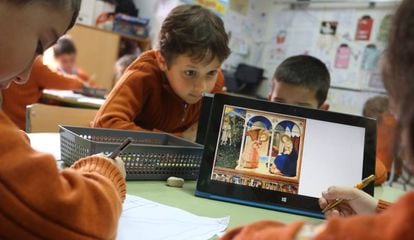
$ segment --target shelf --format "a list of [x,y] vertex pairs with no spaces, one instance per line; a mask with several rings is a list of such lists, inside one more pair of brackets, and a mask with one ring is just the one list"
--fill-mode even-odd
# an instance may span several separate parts
[[130,39],[139,42],[139,45],[141,49],[143,52],[147,50],[151,49],[151,42],[150,38],[144,38],[136,36],[125,34],[120,33],[104,29],[93,26],[78,23],[75,25],[82,27],[107,33],[117,35],[123,38]]

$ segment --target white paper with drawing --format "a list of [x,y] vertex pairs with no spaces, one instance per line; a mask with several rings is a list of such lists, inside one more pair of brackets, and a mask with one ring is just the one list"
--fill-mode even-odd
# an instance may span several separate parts
[[215,235],[224,231],[227,227],[229,223],[229,217],[219,218],[215,218],[201,217],[182,210],[164,205],[135,196],[127,195],[126,199],[123,205],[123,212],[120,219],[118,230],[118,239],[122,240],[133,239],[139,239],[154,240],[159,239],[172,240],[177,239],[184,240],[188,239],[195,240],[209,239]]

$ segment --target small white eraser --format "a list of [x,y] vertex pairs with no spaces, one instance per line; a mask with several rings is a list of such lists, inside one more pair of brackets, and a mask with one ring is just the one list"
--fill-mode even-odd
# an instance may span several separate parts
[[174,176],[167,178],[167,186],[180,188],[183,187],[184,183],[184,179],[183,178],[173,177]]

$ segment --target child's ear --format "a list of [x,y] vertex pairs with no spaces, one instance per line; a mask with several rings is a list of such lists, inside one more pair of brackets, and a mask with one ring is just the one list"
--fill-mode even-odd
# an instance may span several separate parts
[[323,110],[327,110],[325,111],[329,110],[330,106],[330,105],[326,100],[319,108],[319,109]]
[[155,53],[156,58],[159,68],[163,71],[167,71],[168,69],[167,64],[165,59],[162,55],[159,50],[156,50]]

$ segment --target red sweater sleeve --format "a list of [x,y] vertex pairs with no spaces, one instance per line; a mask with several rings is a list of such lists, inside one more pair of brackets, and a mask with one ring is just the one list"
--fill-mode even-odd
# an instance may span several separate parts
[[[407,239],[414,235],[414,204],[414,192],[409,192],[396,203],[392,204],[382,201],[379,202],[380,213],[371,215],[360,215],[344,218],[335,217],[328,220],[324,229],[313,239],[318,240],[343,239],[385,240],[390,239]],[[245,240],[249,239],[274,240],[295,239],[303,224],[302,222],[298,222],[287,224],[271,221],[260,221],[255,223],[229,231],[222,239],[225,240]]]
[[35,79],[40,87],[45,89],[68,90],[73,90],[82,88],[84,84],[82,80],[75,76],[66,76],[61,73],[53,71],[43,63],[40,56],[35,61],[32,70],[31,77]]
[[115,239],[117,230],[117,225],[122,209],[121,201],[125,194],[125,181],[116,166],[106,159],[94,156],[82,159],[71,168],[60,171],[56,165],[56,161],[51,155],[37,152],[32,149],[24,135],[12,123],[4,114],[0,112],[0,130],[5,137],[0,138],[0,197],[1,201],[0,208],[0,238],[15,239]]

